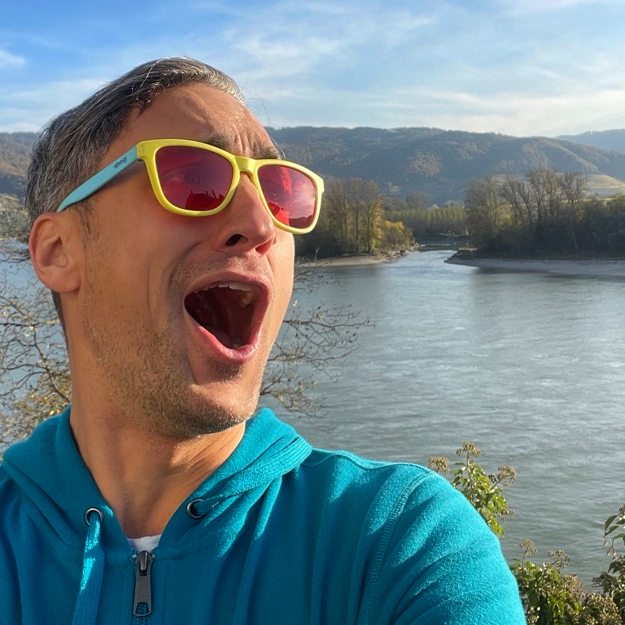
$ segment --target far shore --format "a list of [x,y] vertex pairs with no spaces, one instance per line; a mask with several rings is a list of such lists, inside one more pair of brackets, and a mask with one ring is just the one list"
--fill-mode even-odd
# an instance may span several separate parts
[[301,267],[363,267],[377,265],[390,262],[399,258],[402,254],[396,254],[392,255],[357,255],[315,259],[306,258],[298,259],[297,265]]
[[475,267],[487,270],[506,272],[531,272],[552,274],[625,279],[625,259],[608,259],[604,258],[590,259],[563,259],[529,258],[474,257],[464,257],[455,255],[447,259],[447,263]]

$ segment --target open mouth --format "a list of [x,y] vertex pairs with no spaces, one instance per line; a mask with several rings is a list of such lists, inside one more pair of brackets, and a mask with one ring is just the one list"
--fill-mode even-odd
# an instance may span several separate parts
[[210,333],[225,347],[231,349],[237,349],[250,343],[253,339],[254,318],[258,299],[255,287],[251,284],[233,281],[214,284],[209,287],[192,292],[185,299],[184,303],[187,312],[196,322]]

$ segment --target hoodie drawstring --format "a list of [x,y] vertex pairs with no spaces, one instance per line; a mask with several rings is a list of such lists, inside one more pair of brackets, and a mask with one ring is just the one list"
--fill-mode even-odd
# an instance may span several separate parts
[[90,508],[85,514],[85,518],[88,528],[84,548],[80,587],[73,616],[72,625],[95,625],[102,583],[104,567],[104,554],[100,542],[102,514],[97,508]]

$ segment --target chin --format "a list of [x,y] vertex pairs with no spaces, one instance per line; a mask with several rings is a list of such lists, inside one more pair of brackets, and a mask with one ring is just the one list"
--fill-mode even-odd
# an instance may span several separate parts
[[208,434],[213,434],[227,430],[248,420],[254,413],[257,407],[259,395],[258,390],[246,392],[234,384],[235,388],[223,389],[224,393],[213,390],[209,395],[205,387],[198,387],[178,396],[169,395],[166,400],[162,395],[157,398],[147,398],[143,411],[148,421],[145,425],[149,431],[167,438],[185,440]]

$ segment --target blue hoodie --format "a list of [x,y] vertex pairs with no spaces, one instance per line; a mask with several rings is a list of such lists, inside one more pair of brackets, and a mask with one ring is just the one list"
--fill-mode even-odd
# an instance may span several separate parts
[[265,409],[248,423],[243,439],[231,457],[184,502],[170,520],[154,553],[134,552],[79,454],[69,427],[69,411],[40,425],[29,439],[7,450],[0,471],[0,624],[154,624],[285,625],[324,624],[515,625],[525,623],[516,584],[501,554],[498,541],[464,497],[439,476],[420,466],[367,461],[348,453],[312,449],[296,432]]

